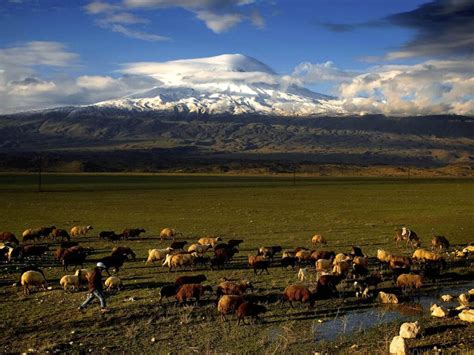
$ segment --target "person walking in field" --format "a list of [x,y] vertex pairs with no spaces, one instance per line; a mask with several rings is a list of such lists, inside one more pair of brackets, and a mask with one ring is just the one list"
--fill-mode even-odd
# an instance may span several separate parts
[[99,262],[96,266],[88,281],[88,286],[89,292],[86,299],[78,308],[79,311],[81,311],[89,305],[93,301],[94,297],[99,300],[101,309],[101,313],[106,313],[110,311],[106,306],[105,298],[103,289],[102,276],[102,270],[107,268],[103,262]]

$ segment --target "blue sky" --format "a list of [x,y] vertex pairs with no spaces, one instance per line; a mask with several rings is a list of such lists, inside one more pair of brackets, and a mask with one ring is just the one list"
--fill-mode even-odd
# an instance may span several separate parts
[[[337,70],[362,74],[385,71],[395,64],[412,68],[429,61],[451,61],[450,70],[456,71],[459,62],[463,66],[472,56],[472,31],[467,41],[472,26],[460,28],[455,23],[472,21],[472,7],[469,0],[402,0],[392,1],[370,0],[315,0],[287,1],[268,0],[122,0],[118,1],[0,0],[0,74],[3,70],[3,85],[12,87],[30,77],[41,82],[57,84],[55,80],[68,77],[70,81],[81,76],[103,76],[119,78],[121,64],[146,61],[159,62],[179,59],[205,57],[228,53],[240,53],[254,57],[273,68],[278,74],[289,75],[302,63],[322,64],[330,61]],[[62,62],[53,64],[40,59],[35,63],[21,64],[30,43],[54,43],[58,46],[48,51],[72,54]],[[304,80],[306,86],[312,89],[335,94],[342,93],[341,85],[355,76],[334,80],[318,80],[317,74],[314,80]],[[427,13],[438,11],[435,6],[450,10],[450,18],[438,16],[432,21],[422,23]],[[430,24],[437,22],[446,27],[445,34]],[[471,68],[464,68],[463,74],[472,79]],[[435,42],[437,37],[446,42],[444,47]],[[12,60],[17,52],[19,61]],[[459,38],[459,46],[452,46]],[[467,93],[467,99],[472,98],[472,93]],[[459,34],[453,40],[452,33]]]

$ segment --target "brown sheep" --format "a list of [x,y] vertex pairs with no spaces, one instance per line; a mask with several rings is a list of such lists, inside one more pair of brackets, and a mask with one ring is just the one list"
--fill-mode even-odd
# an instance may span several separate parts
[[259,255],[249,255],[248,258],[248,265],[252,267],[255,262],[264,260],[264,257]]
[[321,297],[330,297],[334,294],[338,294],[337,287],[337,286],[340,282],[342,280],[342,276],[341,275],[337,275],[323,274],[324,275],[320,275],[317,281],[316,290],[316,294]]
[[396,267],[409,267],[412,265],[412,261],[410,257],[402,256],[396,256],[392,255],[390,258],[390,260],[389,264],[391,268]]
[[141,233],[145,233],[145,229],[140,229],[136,228],[134,229],[124,229],[124,232],[123,230],[122,234],[126,239],[135,238],[139,238],[139,237]]
[[197,303],[200,299],[203,296],[205,291],[213,292],[212,291],[212,287],[210,286],[203,286],[200,284],[183,284],[179,289],[176,295],[176,298],[179,303],[183,303],[194,298],[195,298]]
[[50,250],[48,246],[38,245],[26,245],[22,247],[22,257],[29,257],[33,256],[40,257],[46,253],[46,252]]
[[130,255],[134,260],[136,257],[136,256],[132,249],[128,247],[117,246],[119,247],[113,247],[111,254],[112,256],[122,254],[129,256]]
[[444,249],[448,250],[450,246],[450,242],[448,241],[446,237],[442,236],[433,236],[433,238],[431,242],[432,244],[432,248],[435,249],[437,248],[441,250]]
[[63,229],[59,229],[55,228],[52,232],[52,236],[54,240],[61,238],[61,241],[68,240],[66,241],[70,241],[70,237],[67,231]]
[[306,287],[299,285],[290,285],[286,287],[283,293],[283,300],[289,302],[291,308],[293,308],[292,302],[296,302],[309,303],[309,306],[312,307],[314,306],[315,298],[315,294],[311,293]]
[[300,263],[309,262],[312,254],[312,252],[308,250],[303,249],[296,252],[295,257],[298,258],[298,259]]
[[225,315],[230,314],[234,314],[237,309],[244,301],[243,297],[242,296],[234,295],[224,295],[219,299],[217,307],[218,311],[221,315],[221,317],[225,322]]
[[13,243],[17,245],[19,245],[20,242],[19,241],[13,233],[9,232],[0,232],[0,242],[8,242]]
[[266,307],[262,306],[263,305],[254,304],[250,302],[244,302],[237,308],[236,313],[238,320],[238,325],[240,325],[241,320],[243,324],[246,325],[245,321],[245,317],[250,317],[254,318],[255,321],[260,320],[258,316],[263,313],[267,311]]
[[313,251],[310,256],[311,261],[315,262],[320,259],[325,259],[332,260],[334,259],[336,255],[335,252],[331,251],[319,250],[321,251]]
[[217,296],[224,295],[238,295],[240,296],[244,295],[247,290],[248,289],[253,290],[253,286],[251,282],[247,281],[243,281],[239,283],[234,282],[230,281],[223,281],[218,285],[217,290]]
[[270,261],[268,260],[257,260],[257,261],[253,263],[252,267],[254,271],[254,274],[257,275],[257,270],[261,270],[260,274],[264,274],[263,273],[265,270],[268,275],[269,273],[268,268],[270,265]]
[[422,276],[421,275],[411,274],[402,274],[397,277],[396,283],[397,287],[404,289],[402,290],[411,289],[418,289],[422,287],[424,280]]

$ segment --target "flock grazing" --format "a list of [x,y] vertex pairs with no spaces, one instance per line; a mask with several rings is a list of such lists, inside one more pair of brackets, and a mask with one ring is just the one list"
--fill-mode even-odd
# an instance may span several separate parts
[[[379,249],[374,256],[365,254],[361,248],[354,245],[351,250],[339,251],[327,249],[331,242],[318,233],[307,241],[311,248],[301,245],[287,250],[278,245],[258,247],[244,257],[253,278],[284,270],[294,273],[295,283],[288,285],[280,294],[279,301],[292,307],[298,302],[312,308],[318,300],[350,295],[384,304],[397,304],[401,297],[411,296],[429,281],[435,282],[447,265],[447,259],[465,260],[467,266],[474,251],[474,245],[468,245],[456,250],[451,250],[451,245],[445,236],[433,236],[429,250],[421,248],[421,240],[415,232],[403,227],[395,232],[394,240],[396,245],[411,249],[411,255],[402,255]],[[48,289],[48,283],[41,268],[32,264],[41,265],[46,254],[52,254],[55,260],[67,273],[72,267],[75,274],[66,274],[60,278],[59,287],[72,292],[86,288],[91,271],[84,268],[94,250],[79,243],[86,243],[94,228],[90,225],[72,227],[69,231],[52,226],[28,229],[23,232],[21,243],[12,232],[0,232],[0,261],[6,263],[21,262],[24,266],[19,280],[26,295],[34,288]],[[221,318],[234,314],[239,324],[246,324],[246,319],[251,318],[258,322],[268,309],[250,296],[255,290],[253,283],[246,278],[236,279],[223,278],[215,285],[210,285],[204,273],[193,275],[183,275],[176,277],[174,282],[162,286],[159,290],[159,302],[174,300],[179,304],[194,302],[198,303],[209,294],[214,300]],[[170,241],[169,247],[148,249],[148,255],[138,255],[145,259],[146,267],[166,266],[169,272],[184,270],[206,269],[209,273],[215,270],[225,270],[232,266],[235,256],[241,252],[242,239],[231,239],[224,241],[222,237],[206,236],[191,242],[176,239],[183,235],[172,228],[164,228],[159,235],[160,240]],[[105,290],[117,292],[126,286],[118,275],[127,262],[136,260],[137,256],[130,246],[114,246],[109,255],[100,258],[109,277],[105,281]],[[102,239],[113,242],[122,241],[132,242],[147,232],[141,228],[128,228],[119,233],[112,231],[102,231],[97,234]],[[468,311],[473,294],[466,293],[459,297],[459,303],[465,307],[460,311]],[[438,316],[445,313],[442,307],[435,306],[432,313]],[[379,284],[388,282],[391,293],[379,288]],[[39,243],[50,239],[58,244],[53,251],[51,243]],[[453,301],[448,295],[444,295],[442,301]],[[464,318],[469,319],[469,313],[465,313]]]

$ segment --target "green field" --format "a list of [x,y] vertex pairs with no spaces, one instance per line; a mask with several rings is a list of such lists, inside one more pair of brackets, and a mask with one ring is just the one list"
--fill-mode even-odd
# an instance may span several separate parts
[[[316,233],[323,234],[329,241],[327,248],[339,252],[348,252],[352,243],[361,246],[365,253],[372,255],[380,247],[399,253],[393,243],[394,228],[406,225],[416,231],[426,247],[434,234],[443,234],[454,244],[464,244],[474,241],[474,179],[348,179],[285,177],[117,175],[43,175],[43,192],[37,192],[36,175],[0,175],[0,230],[13,231],[18,237],[25,228],[52,225],[67,229],[76,224],[91,224],[94,228],[91,235],[79,238],[81,244],[95,248],[88,267],[99,258],[108,254],[114,245],[97,239],[100,230],[114,230],[119,232],[128,227],[146,228],[145,236],[137,241],[124,241],[117,244],[130,246],[137,254],[137,260],[127,263],[118,275],[124,280],[125,289],[107,299],[114,312],[104,317],[99,316],[95,303],[84,315],[75,310],[86,293],[66,293],[60,289],[36,293],[27,297],[11,285],[19,277],[12,266],[2,267],[0,292],[3,302],[2,322],[0,328],[3,351],[50,350],[57,348],[74,351],[107,349],[137,352],[277,352],[286,351],[307,353],[333,346],[337,343],[320,342],[314,330],[318,319],[328,319],[355,300],[317,301],[314,312],[302,307],[292,310],[276,301],[286,285],[296,282],[296,271],[271,268],[270,274],[256,277],[245,266],[245,258],[262,245],[280,245],[289,249],[299,246],[310,247],[311,236]],[[223,323],[217,315],[214,304],[215,296],[206,297],[207,302],[199,306],[176,307],[170,302],[161,307],[156,301],[159,287],[184,272],[170,273],[158,266],[144,266],[147,249],[165,247],[170,243],[157,239],[160,229],[171,226],[183,233],[183,239],[192,242],[205,235],[221,236],[225,240],[233,238],[244,239],[241,250],[230,269],[218,271],[199,270],[208,276],[208,284],[215,286],[219,278],[249,278],[254,282],[259,300],[267,299],[266,324],[238,327],[234,320]],[[48,279],[58,288],[58,280],[64,273],[59,266],[45,269]],[[358,339],[373,338],[373,349],[383,350],[388,340],[367,332]],[[343,348],[357,342],[341,338],[338,344]]]

